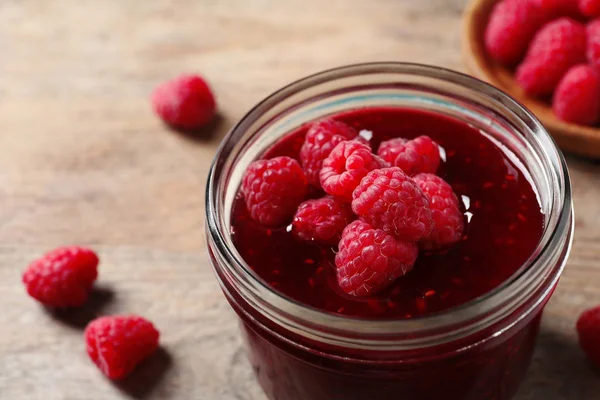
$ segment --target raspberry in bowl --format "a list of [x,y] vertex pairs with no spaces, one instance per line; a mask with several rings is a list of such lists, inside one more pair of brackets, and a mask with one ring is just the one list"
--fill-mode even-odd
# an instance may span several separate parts
[[[259,382],[270,399],[302,400],[425,399],[442,398],[452,400],[511,399],[527,371],[544,307],[557,283],[569,252],[573,229],[570,185],[564,159],[544,129],[530,113],[502,92],[467,76],[434,67],[396,63],[354,65],[329,71],[296,82],[262,101],[234,127],[219,149],[207,183],[207,238],[210,257],[225,296],[240,319],[245,346]],[[246,198],[249,186],[261,189],[259,199],[274,199],[277,221],[255,215]],[[248,174],[270,161],[274,168],[262,171],[261,178],[248,183]],[[320,130],[317,147],[310,131]],[[314,169],[317,162],[321,165],[318,182]],[[319,149],[309,158],[306,148]],[[339,134],[322,126],[335,126]]]

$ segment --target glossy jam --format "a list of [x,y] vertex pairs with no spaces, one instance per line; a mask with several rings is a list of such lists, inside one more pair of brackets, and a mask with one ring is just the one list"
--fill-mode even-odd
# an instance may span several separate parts
[[[527,176],[515,157],[505,152],[486,135],[462,122],[439,115],[404,109],[375,109],[371,108],[348,112],[334,117],[354,126],[368,136],[372,136],[371,143],[374,149],[384,140],[395,137],[411,138],[425,134],[434,139],[443,149],[444,161],[437,173],[451,184],[462,203],[467,228],[462,242],[445,252],[420,254],[413,271],[400,279],[387,290],[374,297],[363,299],[351,297],[340,291],[335,280],[334,259],[336,248],[320,247],[297,241],[286,227],[278,229],[264,229],[249,218],[243,202],[239,198],[234,207],[232,225],[233,240],[241,255],[256,273],[276,290],[303,304],[329,312],[366,318],[404,319],[446,310],[474,299],[497,287],[518,270],[533,252],[542,234],[544,218],[535,192]],[[265,154],[266,158],[284,155],[297,158],[307,127],[303,127],[277,143]],[[313,197],[323,195],[315,190]]]

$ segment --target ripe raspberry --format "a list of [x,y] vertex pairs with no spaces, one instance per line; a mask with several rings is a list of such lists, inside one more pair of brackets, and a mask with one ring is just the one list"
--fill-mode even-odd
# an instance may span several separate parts
[[330,196],[327,196],[319,199],[306,201],[299,206],[293,221],[293,228],[292,232],[300,239],[306,241],[314,241],[321,244],[335,246],[339,241],[342,233],[344,229],[355,217],[351,209],[350,205]]
[[567,73],[560,83],[555,93],[553,103],[553,109],[557,117],[567,122],[583,125],[595,125],[600,119],[600,78],[595,69],[591,66],[582,64],[571,68]]
[[525,54],[530,43],[536,32],[547,20],[545,14],[541,12],[540,8],[529,1],[517,0],[505,0],[496,5],[491,14],[485,33],[485,43],[487,51],[495,60],[504,65],[509,66],[513,66],[519,62]]
[[597,306],[582,313],[577,322],[576,327],[578,334],[580,346],[589,359],[599,366],[600,364],[600,306]]
[[335,259],[338,284],[344,292],[354,296],[361,297],[373,295],[384,289],[398,278],[409,272],[413,267],[418,255],[418,249],[416,244],[400,240],[362,221],[354,221],[344,230]]
[[575,17],[580,15],[576,0],[531,0],[529,1],[539,8],[546,16],[550,17],[569,16],[573,16]]
[[430,234],[421,240],[420,247],[427,250],[446,248],[459,242],[464,231],[464,219],[460,209],[458,200],[451,186],[441,178],[432,174],[419,174],[414,177],[415,181],[422,190],[429,201],[433,222],[433,228]]
[[587,29],[587,57],[590,63],[592,63],[596,68],[600,68],[600,19],[596,19],[588,24]]
[[517,81],[528,94],[542,96],[551,94],[569,68],[585,61],[586,51],[586,31],[583,25],[568,18],[561,18],[547,24],[537,33],[532,42],[525,59],[516,72]]
[[407,241],[416,242],[430,234],[433,227],[432,215],[427,198],[417,184],[398,167],[391,167],[372,171],[363,179],[353,193],[352,209],[360,217],[375,228],[380,229],[387,233]]
[[43,304],[50,307],[77,307],[82,305],[86,302],[90,290],[98,275],[97,268],[99,260],[96,254],[91,250],[79,247],[60,247],[48,253],[31,263],[23,275],[22,280],[26,287],[28,294]]
[[319,175],[323,162],[331,152],[336,145],[343,141],[354,139],[358,134],[353,128],[341,122],[330,119],[327,119],[316,123],[311,126],[306,135],[304,143],[300,150],[300,160],[306,174],[309,184],[320,187],[320,182]]
[[151,322],[141,317],[135,316],[109,316],[98,318],[89,323],[84,332],[88,356],[108,378],[116,380],[124,378],[132,372],[137,365],[155,352],[158,347],[159,333]]
[[579,0],[579,11],[587,17],[592,18],[600,16],[600,0]]
[[199,128],[207,124],[212,118],[216,110],[216,103],[210,88],[204,79],[197,75],[182,75],[182,76],[166,82],[158,86],[154,91],[152,95],[152,102],[155,112],[168,124],[178,128],[189,129]]
[[377,156],[373,155],[369,146],[358,141],[346,141],[338,144],[324,161],[320,174],[320,181],[323,189],[327,193],[348,202],[352,201],[352,192],[358,185],[363,177],[370,171],[386,166],[386,162]]
[[276,227],[285,224],[294,214],[298,206],[304,199],[307,194],[308,186],[304,172],[297,161],[289,157],[282,156],[267,160],[259,160],[252,163],[247,169],[243,178],[241,190],[244,196],[246,205],[251,217],[266,227]]
[[393,166],[397,166],[410,176],[423,172],[434,173],[437,171],[441,160],[438,145],[431,139],[427,136],[421,136],[412,140],[408,140],[401,138],[392,139],[381,143],[377,154]]

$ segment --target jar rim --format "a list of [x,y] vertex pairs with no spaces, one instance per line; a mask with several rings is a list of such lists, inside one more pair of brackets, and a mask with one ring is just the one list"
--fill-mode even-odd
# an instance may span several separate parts
[[[405,335],[406,339],[399,348],[440,344],[440,331],[448,338],[448,328],[453,327],[453,337],[458,338],[470,333],[465,325],[485,315],[489,324],[497,321],[523,299],[524,293],[532,283],[546,280],[545,291],[550,292],[557,282],[572,244],[573,219],[571,186],[565,159],[552,138],[537,119],[524,106],[498,89],[478,79],[444,68],[419,64],[394,62],[378,62],[349,65],[323,71],[298,80],[273,93],[253,107],[230,131],[219,146],[209,173],[206,191],[207,234],[209,242],[228,268],[228,273],[238,281],[240,293],[254,307],[259,307],[267,317],[284,325],[293,332],[305,334],[327,341],[366,348],[381,348],[386,337]],[[496,288],[477,298],[447,310],[405,320],[384,319],[368,320],[325,312],[305,305],[273,290],[254,273],[234,248],[227,243],[228,232],[223,227],[219,220],[218,210],[217,183],[228,152],[244,133],[250,122],[284,99],[329,80],[378,73],[397,73],[434,78],[473,89],[491,97],[524,122],[533,138],[539,143],[550,168],[556,193],[544,233],[531,257],[509,278]],[[561,249],[563,261],[553,271],[543,266],[555,255],[556,249]],[[426,342],[422,337],[415,339],[415,333],[430,332]],[[341,337],[350,332],[360,337]]]

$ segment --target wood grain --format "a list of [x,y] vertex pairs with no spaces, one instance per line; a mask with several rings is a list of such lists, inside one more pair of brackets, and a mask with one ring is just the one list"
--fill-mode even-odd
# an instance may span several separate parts
[[[465,0],[327,0],[218,0],[145,1],[3,0],[0,4],[0,294],[0,399],[39,400],[173,399],[192,400],[264,400],[240,347],[236,320],[222,296],[209,267],[204,240],[204,183],[211,159],[221,137],[253,104],[283,84],[322,69],[357,62],[381,60],[405,60],[462,69],[460,50],[460,19]],[[578,350],[572,325],[581,308],[600,302],[600,208],[600,166],[571,157],[578,230],[572,256],[560,286],[546,312],[543,330],[533,366],[518,400],[597,400],[600,382]],[[19,277],[26,264],[48,248],[66,243],[78,243],[95,247],[102,257],[100,285],[88,307],[75,315],[50,315],[25,296]],[[131,378],[117,386],[105,380],[86,358],[81,337],[82,327],[93,315],[136,312],[153,319],[163,332],[163,350]],[[183,71],[201,71],[212,83],[220,104],[221,117],[207,139],[194,139],[168,131],[149,111],[148,96],[155,84]]]

